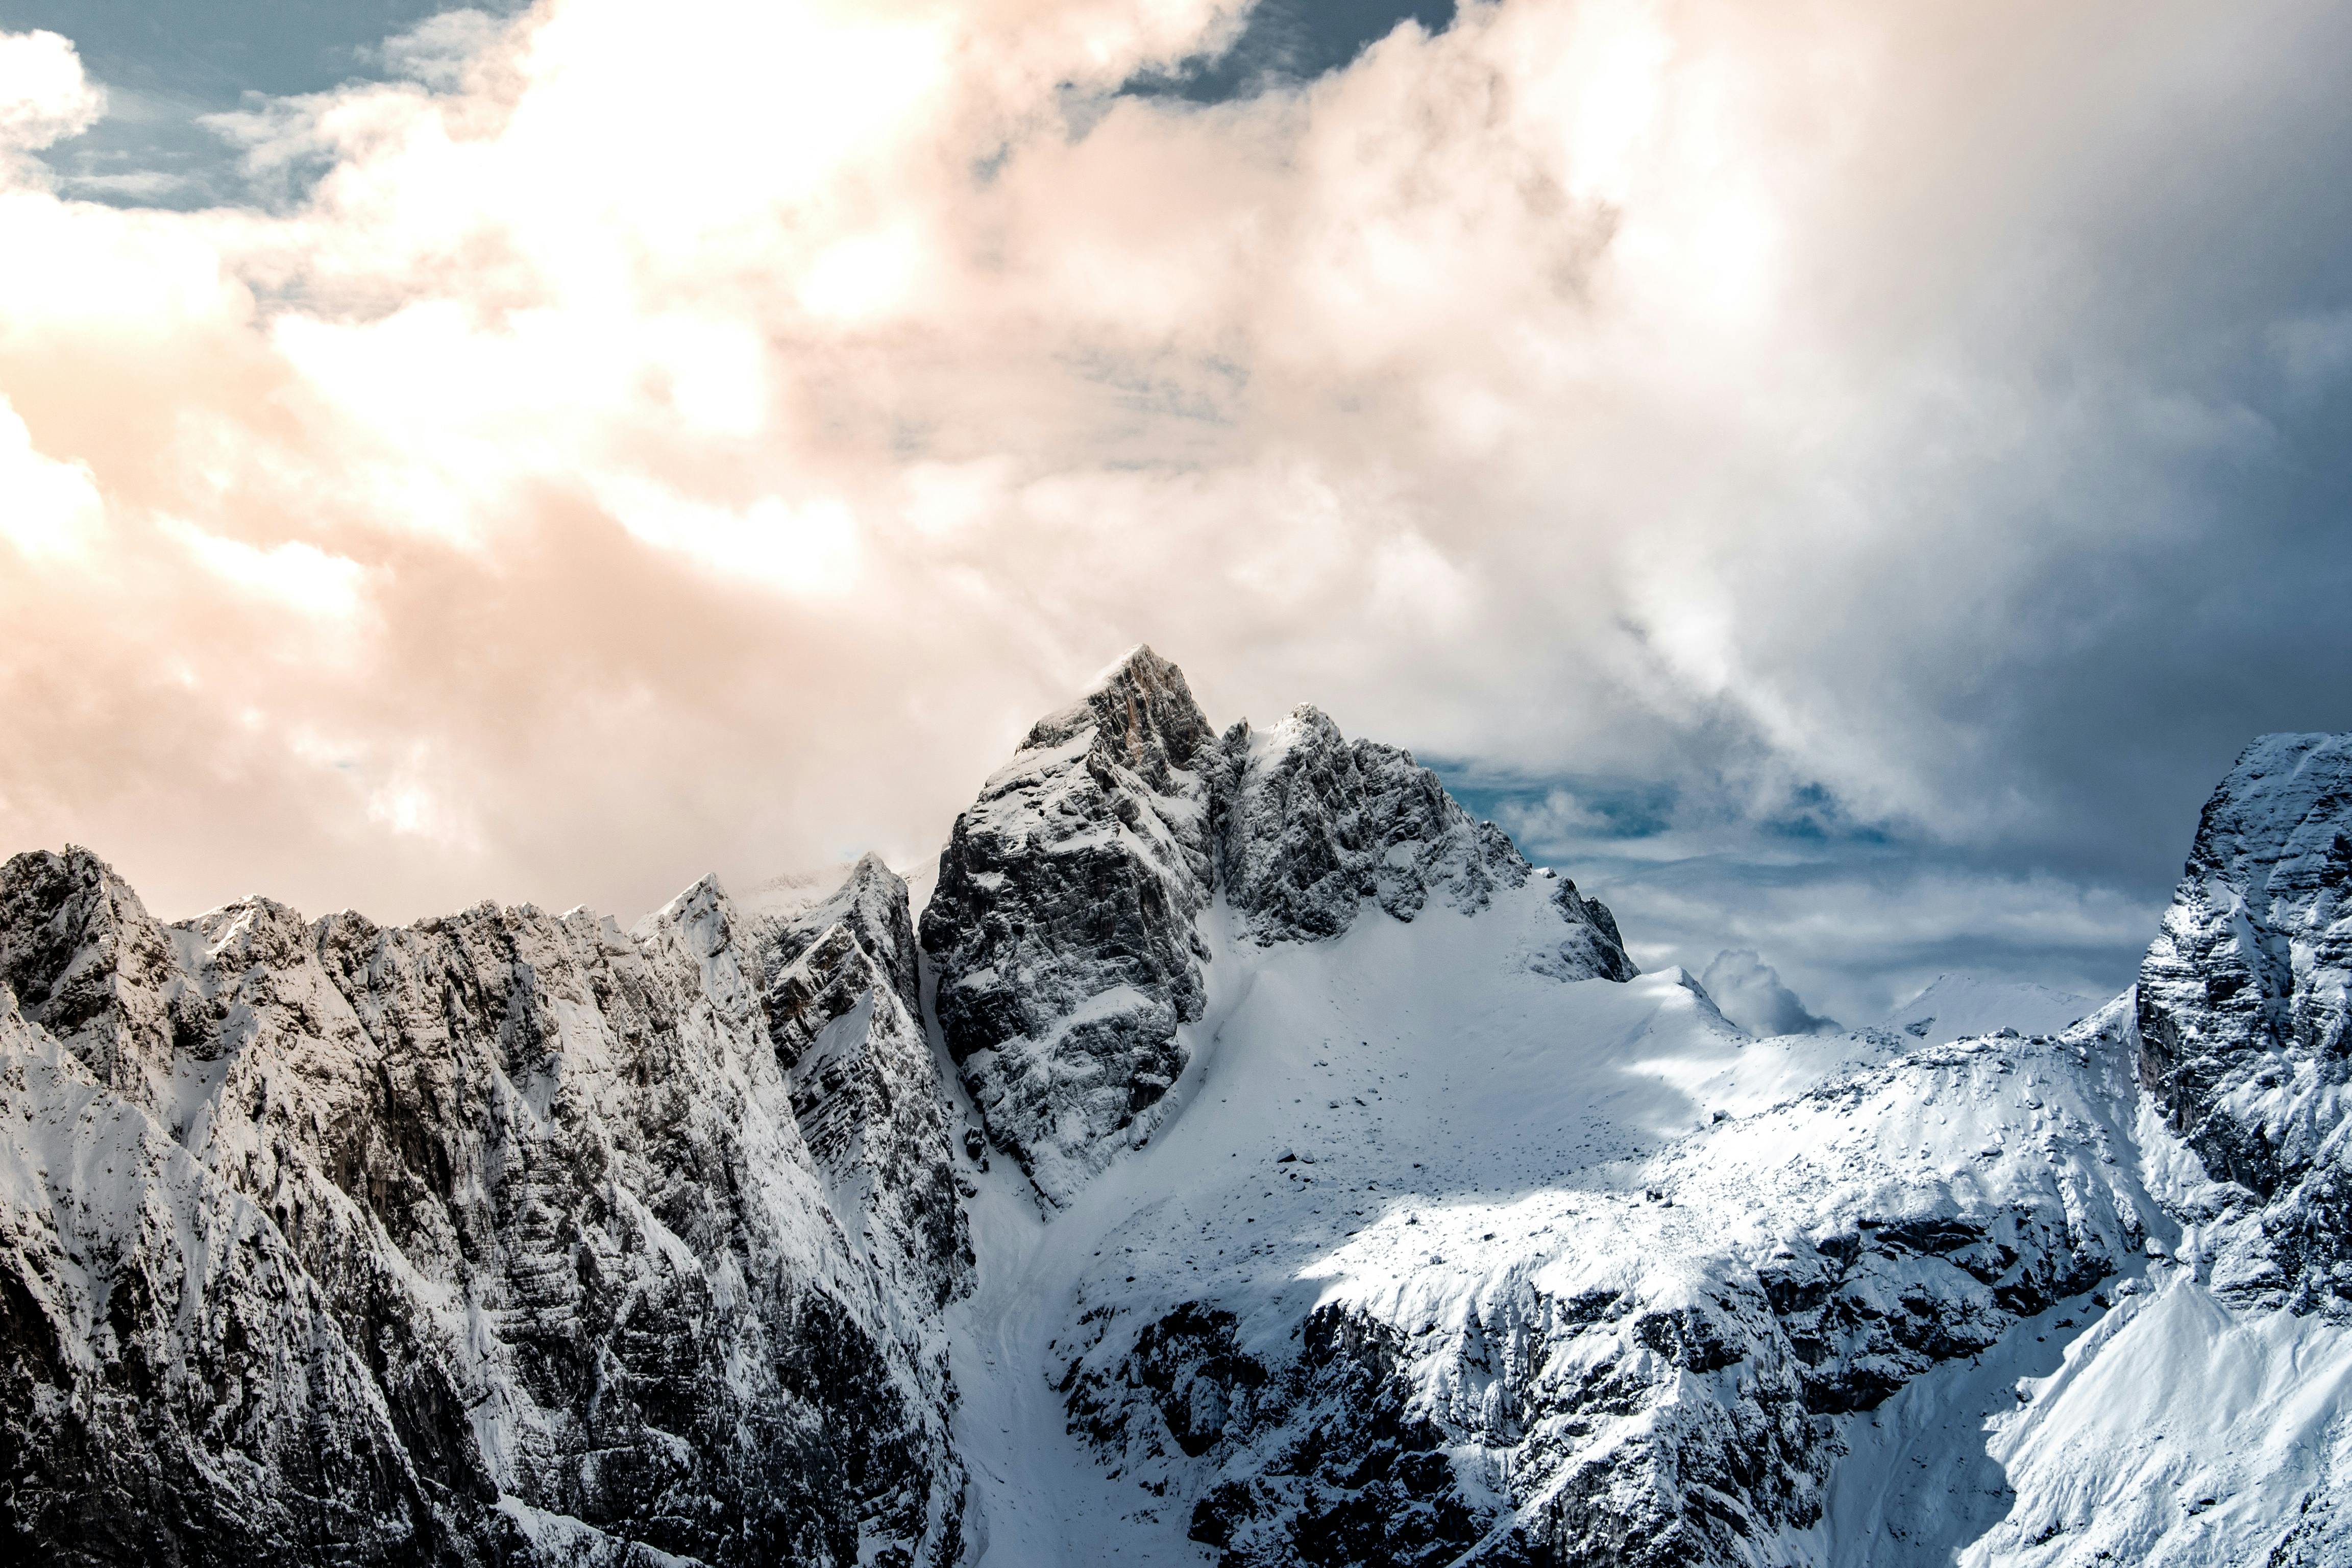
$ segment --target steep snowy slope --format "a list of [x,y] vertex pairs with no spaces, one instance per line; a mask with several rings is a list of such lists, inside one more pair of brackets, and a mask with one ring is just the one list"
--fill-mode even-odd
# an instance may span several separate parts
[[1412,759],[1301,707],[1265,731],[1211,728],[1176,668],[1138,649],[1074,707],[1040,722],[957,824],[919,928],[903,879],[869,857],[835,887],[778,883],[740,910],[708,881],[638,925],[488,906],[400,930],[252,900],[168,925],[88,853],[21,855],[0,868],[0,1512],[17,1551],[68,1562],[1087,1565],[2019,1568],[2352,1563],[2352,1276],[2346,983],[2352,974],[2352,737],[2266,737],[2218,789],[2136,992],[2107,1005],[1948,975],[1880,1028],[1752,1038],[1681,971],[1637,974],[1608,912],[1470,816]]
[[[1041,1218],[1013,1173],[993,1173],[975,1207],[981,1288],[954,1322],[982,1562],[1491,1564],[2329,1563],[2345,1552],[2336,1511],[2352,1451],[2343,1331],[2317,1316],[2237,1311],[2210,1287],[2231,1213],[2139,1085],[2144,1011],[2125,999],[2084,1019],[2081,999],[1948,978],[1895,1021],[1916,1027],[1748,1041],[1681,974],[1561,982],[1543,961],[1579,913],[1533,873],[1450,882],[1420,850],[1366,858],[1349,770],[1308,710],[1264,742],[1245,731],[1209,790],[1220,878],[1191,931],[1202,1002],[1171,1034],[1184,1070],[1157,1096],[1152,1136],[1117,1138]],[[1272,899],[1251,889],[1250,859],[1299,865]],[[1366,866],[1420,870],[1419,897],[1392,895]],[[1996,1017],[2045,1026],[1945,1038]]]
[[[1014,1154],[1046,1202],[1065,1205],[1121,1148],[1141,1146],[1167,1114],[1162,1099],[1193,1057],[1189,1026],[1203,1016],[1211,948],[1202,918],[1221,897],[1236,930],[1256,945],[1330,938],[1349,930],[1368,906],[1405,922],[1431,905],[1474,912],[1534,875],[1500,830],[1472,819],[1408,753],[1372,742],[1347,742],[1326,715],[1302,707],[1263,737],[1240,721],[1218,740],[1176,667],[1140,647],[1110,668],[1081,701],[1040,721],[955,824],[922,924],[922,948],[935,970],[937,1021],[994,1144]],[[1633,974],[1608,911],[1563,880],[1545,879],[1551,912],[1519,958],[1559,979]]]
[[[0,872],[0,1485],[18,1550],[88,1562],[644,1562],[646,1547],[711,1563],[951,1563],[959,1553],[964,1478],[945,1430],[951,1393],[935,1306],[962,1282],[961,1217],[924,1171],[949,1159],[935,1097],[894,1118],[866,1109],[897,1070],[874,1060],[898,1047],[926,1068],[929,1054],[853,905],[797,955],[772,954],[771,1007],[802,1055],[845,1064],[841,1085],[787,1075],[753,983],[756,959],[724,894],[703,883],[627,933],[593,916],[489,908],[394,931],[345,913],[312,922],[258,900],[165,927],[92,856],[20,855]],[[813,1162],[801,1122],[824,1129],[823,1158]]]
[[1872,1026],[1937,1045],[2008,1029],[2028,1034],[2061,1032],[2097,1009],[2099,1001],[2030,983],[1997,981],[1971,975],[1946,973]]
[[[1236,1563],[1449,1563],[1475,1547],[1492,1563],[1803,1561],[1774,1542],[1816,1519],[1846,1412],[1871,1405],[1937,1361],[1985,1350],[2010,1326],[2127,1264],[2160,1215],[2129,1166],[2130,1060],[2115,1024],[2077,1047],[2006,1039],[1904,1057],[1882,1036],[1879,1066],[1820,1085],[1872,1041],[1741,1042],[1675,974],[1565,986],[1507,963],[1509,925],[1541,925],[1539,899],[1481,914],[1365,925],[1337,943],[1271,952],[1208,1012],[1199,1079],[1151,1148],[1126,1157],[1033,1242],[1024,1274],[1060,1296],[1048,1353],[1064,1420],[1107,1471],[1136,1485],[1122,1526],[1169,1561],[1190,1537]],[[1034,1520],[1012,1562],[1056,1562]],[[1005,1345],[1004,1365],[1018,1366],[1040,1347]],[[982,1508],[1007,1503],[982,1478]],[[1057,1560],[1088,1561],[1080,1537]]]

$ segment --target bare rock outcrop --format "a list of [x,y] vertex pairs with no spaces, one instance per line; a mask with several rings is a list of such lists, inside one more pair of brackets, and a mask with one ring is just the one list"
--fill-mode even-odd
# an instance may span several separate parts
[[[936,1300],[894,1300],[893,1279],[851,1243],[806,1143],[735,910],[715,883],[701,883],[628,932],[594,916],[486,906],[405,929],[346,913],[311,921],[265,900],[163,926],[91,855],[22,855],[0,869],[0,964],[16,1002],[0,1004],[0,1113],[10,1125],[0,1219],[0,1482],[16,1549],[63,1563],[950,1563],[959,1555],[963,1471],[948,1441],[946,1364],[907,1331]],[[885,1012],[904,1006],[875,964],[867,993]],[[877,1209],[893,1204],[887,1164],[870,1183]]]
[[2141,968],[2137,991],[2143,1076],[2165,1114],[2216,1181],[2240,1189],[2234,1242],[2214,1264],[2216,1284],[2240,1296],[2352,1302],[2352,1123],[2346,1119],[2346,1083],[2352,1079],[2352,1037],[2347,1037],[2347,984],[2352,984],[2352,735],[2275,734],[2252,743],[2207,804],[2181,879]]
[[[1474,820],[1407,752],[1343,737],[1328,716],[1305,706],[1262,736],[1243,721],[1217,738],[1177,667],[1140,647],[1113,667],[1077,704],[1039,721],[956,823],[922,926],[922,944],[939,975],[935,1004],[943,1036],[994,1142],[1017,1157],[1047,1203],[1061,1205],[1121,1149],[1150,1136],[1160,1103],[1191,1058],[1180,1027],[1202,1016],[1211,949],[1201,919],[1222,894],[1245,939],[1263,944],[1331,939],[1347,932],[1368,905],[1409,922],[1435,897],[1465,914],[1486,909],[1497,890],[1525,888],[1534,871],[1496,826]],[[1562,981],[1634,974],[1610,912],[1561,879],[1553,896],[1561,928],[1532,962]]]

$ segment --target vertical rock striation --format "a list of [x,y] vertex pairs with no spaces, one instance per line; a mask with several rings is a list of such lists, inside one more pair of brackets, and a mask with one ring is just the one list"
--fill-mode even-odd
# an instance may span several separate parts
[[1063,1204],[1128,1138],[1149,1131],[1149,1115],[1185,1065],[1177,1026],[1202,1016],[1206,944],[1196,925],[1212,895],[1209,777],[1215,739],[1178,668],[1140,648],[1116,666],[1078,704],[1040,721],[955,823],[922,923],[922,945],[939,972],[934,1005],[945,1041],[996,1143],[1014,1155],[1047,1200]]
[[892,1283],[885,1300],[920,1308],[906,1323],[934,1358],[945,1355],[932,1313],[970,1289],[973,1255],[956,1185],[947,1107],[922,1024],[915,941],[905,883],[876,856],[861,858],[837,893],[787,921],[754,923],[753,943],[769,1032],[780,1065],[789,1076],[794,1117],[852,1246]]
[[[735,910],[707,881],[625,934],[609,920],[490,906],[397,930],[346,913],[311,922],[263,900],[164,927],[93,856],[21,855],[0,871],[0,972],[21,1010],[0,1013],[0,1114],[12,1125],[0,1194],[0,1337],[17,1349],[0,1375],[0,1477],[17,1547],[66,1562],[641,1563],[648,1550],[709,1563],[951,1563],[959,1553],[963,1473],[948,1443],[945,1364],[908,1332],[938,1299],[893,1300],[894,1276],[849,1242],[805,1142]],[[907,1162],[872,1163],[871,1211],[919,1212],[926,1200],[885,1191]],[[873,965],[866,1006],[905,1018],[887,963]]]
[[[1148,1134],[1158,1104],[1189,1060],[1179,1026],[1202,1016],[1210,949],[1199,920],[1221,892],[1246,939],[1262,945],[1344,935],[1368,901],[1399,921],[1412,921],[1433,896],[1470,915],[1535,874],[1499,827],[1473,819],[1407,752],[1345,737],[1326,714],[1303,706],[1262,736],[1243,721],[1217,739],[1177,667],[1139,647],[1112,668],[1078,704],[1039,721],[956,823],[922,926],[922,944],[940,975],[934,1005],[948,1046],[995,1142],[1014,1154],[1049,1203],[1062,1205],[1121,1147]],[[1607,910],[1560,879],[1553,899],[1561,930],[1533,963],[1557,979],[1629,979],[1636,973]]]
[[2143,1078],[2160,1108],[2214,1179],[2244,1190],[2235,1243],[2216,1267],[2216,1286],[2247,1297],[2291,1296],[2305,1305],[2324,1295],[2352,1301],[2352,1134],[2345,1119],[2346,1083],[2352,1076],[2346,987],[2352,979],[2352,735],[2272,734],[2251,744],[2207,804],[2181,879],[2140,971],[2137,996]]

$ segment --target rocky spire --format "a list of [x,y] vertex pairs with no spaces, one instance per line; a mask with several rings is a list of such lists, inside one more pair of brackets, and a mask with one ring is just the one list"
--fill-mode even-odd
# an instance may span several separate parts
[[2272,734],[2252,742],[2208,802],[2182,878],[2141,967],[2137,1000],[2143,1081],[2217,1181],[2237,1184],[2259,1201],[2260,1226],[2247,1227],[2240,1278],[2252,1289],[2293,1289],[2305,1280],[2352,1300],[2352,1152],[2344,1128],[2344,1084],[2352,1072],[2347,995],[2352,982],[2352,735]]
[[[937,971],[936,1010],[947,1044],[995,1142],[1016,1156],[1048,1201],[1060,1205],[1121,1148],[1150,1135],[1158,1107],[1191,1057],[1181,1026],[1201,1016],[1210,946],[1198,922],[1222,889],[1242,933],[1261,945],[1331,938],[1347,931],[1368,904],[1410,922],[1435,894],[1448,908],[1473,914],[1536,875],[1499,827],[1475,820],[1408,752],[1345,736],[1321,710],[1303,706],[1262,736],[1241,721],[1218,740],[1178,668],[1140,647],[1112,666],[1081,700],[1039,721],[956,823],[922,926],[922,944]],[[1552,890],[1559,933],[1528,956],[1529,966],[1563,981],[1634,974],[1609,912],[1562,880]]]
[[1081,700],[1040,721],[955,824],[922,924],[922,945],[940,973],[934,1005],[947,1044],[998,1146],[1013,1154],[1049,1202],[1063,1203],[1125,1142],[1149,1134],[1152,1112],[1188,1059],[1177,1030],[1202,1012],[1205,944],[1195,926],[1212,894],[1208,783],[1199,769],[1214,739],[1180,669],[1141,647],[1113,666]]
[[41,1026],[81,1059],[103,1084],[145,1108],[159,1106],[172,1067],[174,1006],[184,993],[170,937],[113,869],[86,848],[70,846],[62,854],[42,851],[16,855],[0,868],[0,984],[14,991],[26,1020]]

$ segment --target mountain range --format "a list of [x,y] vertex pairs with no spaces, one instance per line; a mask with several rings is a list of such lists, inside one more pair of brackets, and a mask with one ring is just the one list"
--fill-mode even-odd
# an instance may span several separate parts
[[1175,666],[1140,648],[1030,731],[960,816],[919,901],[880,859],[734,899],[708,879],[638,922],[490,905],[401,928],[252,900],[168,922],[88,850],[19,854],[0,871],[0,1509],[19,1557],[71,1563],[951,1564],[1664,1568],[1814,1565],[2352,1563],[2352,1217],[2346,989],[2352,954],[2352,736],[2263,736],[2217,786],[2134,988],[2106,1003],[1949,976],[1881,1024],[1849,1031],[1805,1013],[1751,953],[1727,952],[1710,974],[1801,1032],[1751,1034],[1691,974],[1639,972],[1609,910],[1465,811],[1427,768],[1302,706],[1266,729],[1212,725]]

